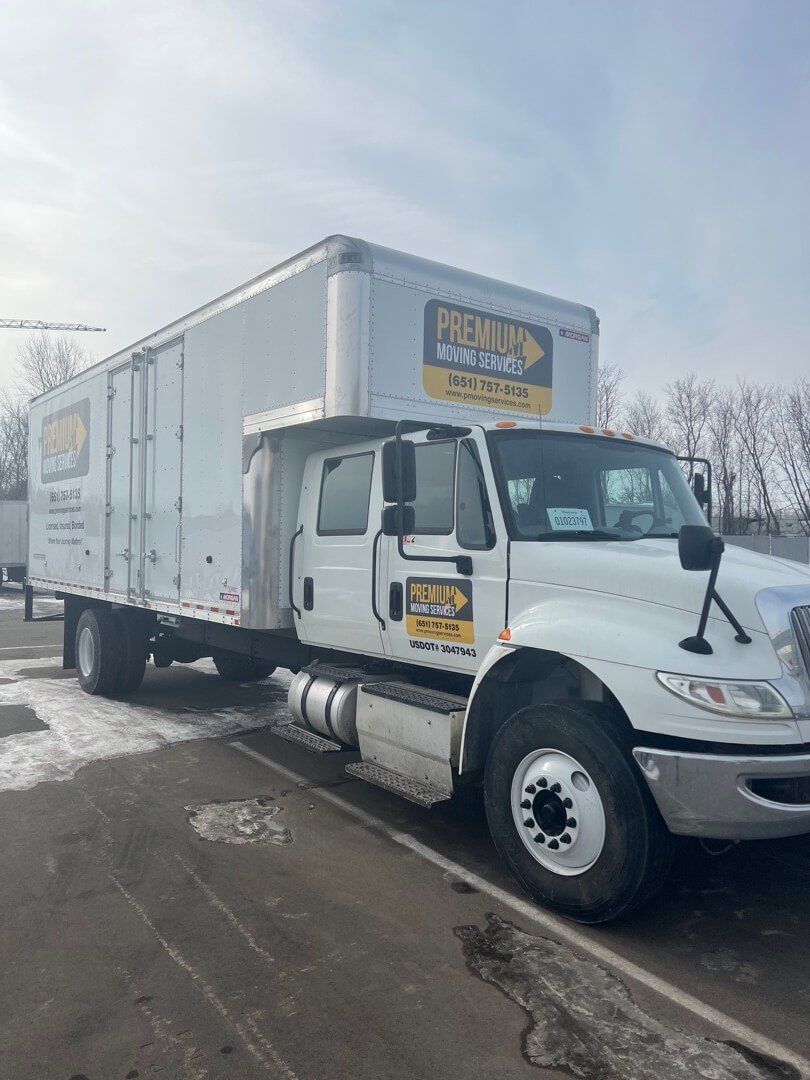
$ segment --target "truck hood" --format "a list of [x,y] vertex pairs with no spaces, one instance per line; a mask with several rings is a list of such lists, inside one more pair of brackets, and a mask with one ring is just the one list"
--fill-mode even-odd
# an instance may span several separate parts
[[[636,541],[512,542],[510,576],[514,587],[521,581],[547,584],[641,600],[699,614],[708,580],[708,573],[683,571],[679,561],[677,540],[662,538]],[[757,553],[727,544],[722,560],[716,590],[743,625],[749,630],[761,632],[765,629],[755,603],[756,594],[762,589],[771,587],[810,586],[810,566]],[[514,595],[519,609],[519,588],[514,588]],[[715,607],[712,614],[721,615]]]

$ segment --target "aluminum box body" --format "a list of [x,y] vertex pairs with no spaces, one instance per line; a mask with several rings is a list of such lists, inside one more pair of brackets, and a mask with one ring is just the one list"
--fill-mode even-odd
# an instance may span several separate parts
[[26,566],[28,543],[28,503],[24,500],[5,500],[0,500],[0,567]]
[[304,461],[312,450],[389,432],[398,418],[465,423],[496,418],[589,423],[595,408],[598,321],[589,308],[346,237],[334,236],[126,348],[31,402],[29,576],[33,584],[258,629],[278,629],[291,625],[286,579],[290,543],[295,531]]

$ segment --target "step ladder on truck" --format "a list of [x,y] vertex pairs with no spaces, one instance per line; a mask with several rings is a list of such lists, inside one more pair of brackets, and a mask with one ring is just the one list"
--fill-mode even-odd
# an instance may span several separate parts
[[674,834],[739,840],[810,832],[810,570],[739,549],[725,552],[705,521],[710,491],[699,472],[691,489],[673,453],[648,439],[593,426],[599,322],[590,308],[347,237],[333,236],[81,373],[32,402],[29,582],[65,598],[64,662],[88,693],[116,697],[136,691],[149,658],[159,667],[211,657],[223,678],[242,681],[290,668],[289,723],[273,727],[279,735],[315,753],[358,749],[346,771],[427,808],[479,784],[495,845],[517,881],[536,901],[581,922],[609,921],[649,898],[667,875]]

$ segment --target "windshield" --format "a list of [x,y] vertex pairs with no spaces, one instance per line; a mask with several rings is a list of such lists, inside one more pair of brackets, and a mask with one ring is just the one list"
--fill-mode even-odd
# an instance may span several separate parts
[[490,434],[501,499],[513,540],[635,540],[645,537],[676,537],[682,524],[707,524],[704,517],[673,454],[633,442],[565,433],[515,430]]

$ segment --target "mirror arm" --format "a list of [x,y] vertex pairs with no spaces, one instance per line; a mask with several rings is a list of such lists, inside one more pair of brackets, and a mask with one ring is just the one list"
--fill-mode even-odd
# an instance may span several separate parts
[[713,559],[696,635],[686,638],[679,642],[679,646],[685,650],[699,654],[708,655],[713,653],[712,647],[705,637],[705,633],[712,601],[716,603],[727,620],[736,632],[735,639],[739,644],[749,644],[753,641],[716,591],[716,583],[724,547],[721,537],[714,537]]

